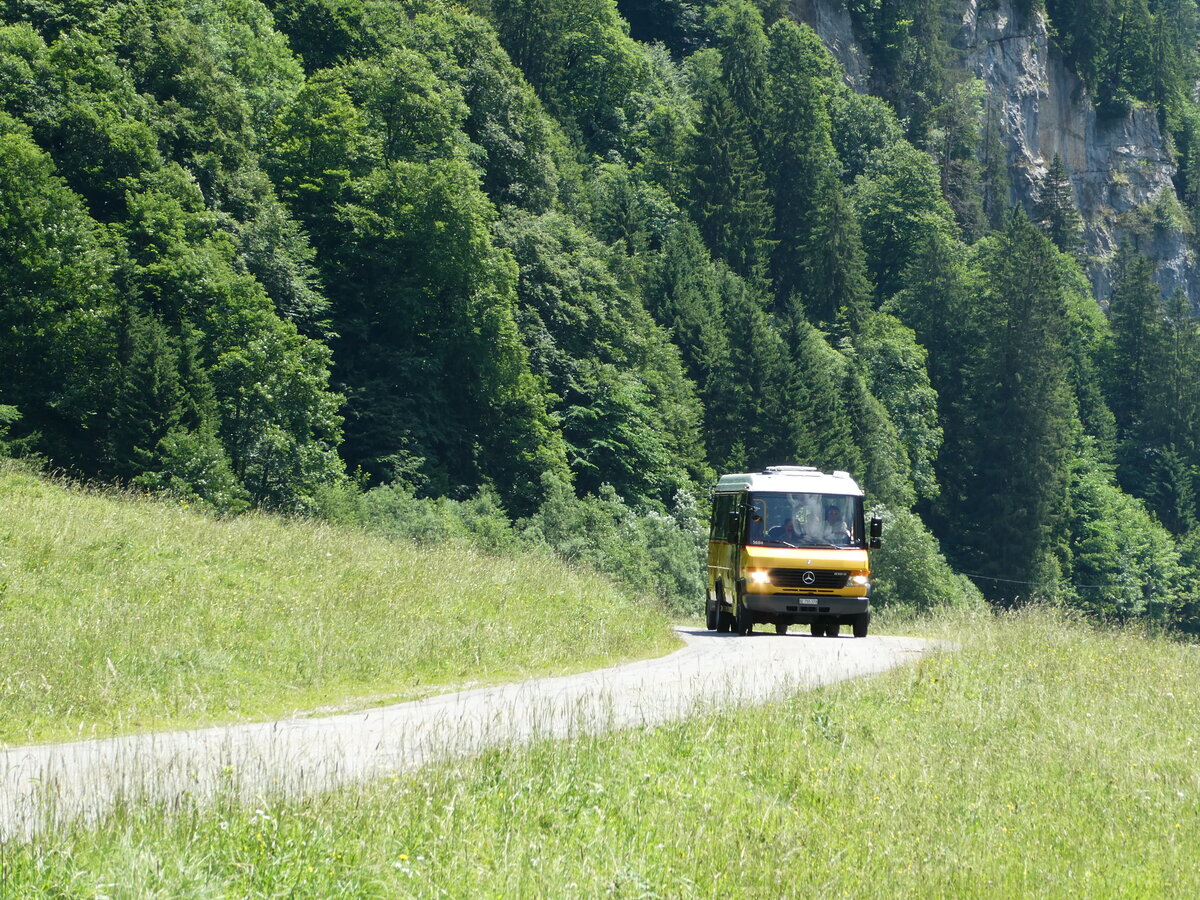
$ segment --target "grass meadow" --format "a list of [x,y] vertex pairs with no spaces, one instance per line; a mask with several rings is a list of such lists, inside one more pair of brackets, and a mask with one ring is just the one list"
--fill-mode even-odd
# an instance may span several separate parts
[[1092,627],[1050,610],[995,617],[978,613],[928,619],[909,630],[960,643],[961,647],[877,677],[795,695],[765,707],[717,711],[670,726],[512,748],[309,799],[179,810],[126,809],[97,830],[77,829],[1,848],[0,894],[7,897],[168,898],[623,897],[1179,897],[1200,895],[1200,648],[1150,634]]
[[635,601],[604,579],[535,553],[489,556],[456,544],[422,548],[349,529],[264,515],[220,519],[144,497],[93,492],[36,477],[10,464],[0,465],[0,745],[279,717],[299,709],[344,708],[409,698],[447,687],[582,670],[621,660],[666,652],[676,644],[664,612],[652,604]]

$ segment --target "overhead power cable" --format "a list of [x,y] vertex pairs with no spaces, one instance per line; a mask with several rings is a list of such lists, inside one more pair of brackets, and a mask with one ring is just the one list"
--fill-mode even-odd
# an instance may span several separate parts
[[1077,584],[1073,583],[1062,585],[1010,579],[973,573],[961,572],[961,574],[973,579],[979,579],[1044,588],[1052,588],[1067,587],[1097,589],[1117,589],[1112,585]]

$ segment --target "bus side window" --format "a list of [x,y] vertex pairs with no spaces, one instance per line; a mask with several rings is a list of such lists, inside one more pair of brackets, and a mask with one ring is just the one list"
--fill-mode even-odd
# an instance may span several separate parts
[[729,541],[733,539],[732,534],[734,529],[730,527],[730,513],[734,507],[734,497],[730,494],[719,494],[714,497],[713,516],[710,532],[710,539],[716,541]]
[[751,504],[750,513],[747,529],[747,542],[761,542],[765,536],[765,514],[764,503],[760,500],[756,500]]

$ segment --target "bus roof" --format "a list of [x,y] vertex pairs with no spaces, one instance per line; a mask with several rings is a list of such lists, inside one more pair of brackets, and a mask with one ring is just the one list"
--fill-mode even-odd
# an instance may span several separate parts
[[722,475],[713,490],[720,493],[746,490],[773,492],[836,494],[862,496],[863,492],[855,481],[847,472],[839,471],[824,473],[814,467],[802,466],[770,466],[760,472]]

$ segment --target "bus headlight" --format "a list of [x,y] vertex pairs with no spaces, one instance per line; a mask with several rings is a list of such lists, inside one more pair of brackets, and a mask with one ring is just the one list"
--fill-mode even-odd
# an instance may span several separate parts
[[870,582],[869,573],[854,573],[849,580],[852,585],[863,587],[869,586]]
[[770,580],[769,571],[764,569],[753,569],[748,572],[750,582],[757,584],[770,584]]

